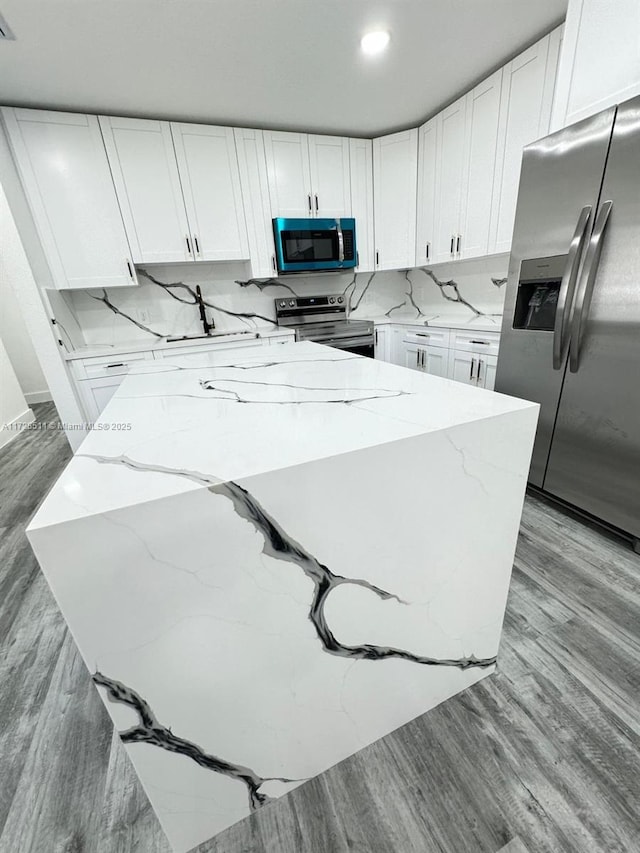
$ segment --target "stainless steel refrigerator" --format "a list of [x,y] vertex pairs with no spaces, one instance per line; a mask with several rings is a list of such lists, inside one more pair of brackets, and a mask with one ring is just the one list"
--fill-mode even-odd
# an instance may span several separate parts
[[495,390],[541,403],[541,413],[530,473],[530,483],[632,536],[637,551],[640,538],[640,96],[544,138],[524,149]]

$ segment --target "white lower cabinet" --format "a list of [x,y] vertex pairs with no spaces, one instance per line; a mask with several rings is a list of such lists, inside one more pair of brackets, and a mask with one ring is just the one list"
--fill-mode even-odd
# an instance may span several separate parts
[[78,381],[77,386],[88,423],[93,423],[98,419],[102,411],[106,406],[123,380],[125,375],[117,375],[97,379]]
[[489,390],[494,389],[499,341],[499,332],[470,332],[453,329],[388,325],[375,329],[378,337],[383,327],[389,342],[387,352],[389,361],[405,367]]
[[375,359],[386,361],[391,361],[391,335],[389,326],[379,326],[375,328],[374,335],[374,341]]

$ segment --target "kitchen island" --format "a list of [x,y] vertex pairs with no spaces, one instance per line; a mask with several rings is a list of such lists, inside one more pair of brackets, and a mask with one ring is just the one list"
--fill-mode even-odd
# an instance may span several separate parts
[[534,404],[310,343],[295,343],[266,352],[252,348],[146,362],[128,376],[32,520],[27,536],[174,851],[182,853],[491,673],[495,667],[538,410]]

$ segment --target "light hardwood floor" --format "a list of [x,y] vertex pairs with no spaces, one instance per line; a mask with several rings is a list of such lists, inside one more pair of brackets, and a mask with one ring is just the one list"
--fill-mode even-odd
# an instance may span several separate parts
[[[497,673],[400,729],[199,848],[197,853],[564,853],[640,852],[640,559],[627,546],[536,498],[528,497],[525,508]],[[24,537],[24,526],[70,455],[63,434],[49,430],[24,433],[0,454],[0,853],[169,853],[168,845],[104,710]],[[56,417],[51,403],[34,407],[41,421]]]

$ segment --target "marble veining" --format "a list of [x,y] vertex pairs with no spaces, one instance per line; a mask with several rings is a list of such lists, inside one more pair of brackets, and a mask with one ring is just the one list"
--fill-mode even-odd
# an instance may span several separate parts
[[398,658],[422,665],[456,667],[462,670],[472,667],[485,668],[496,664],[496,656],[477,658],[473,655],[456,659],[439,659],[413,653],[407,650],[366,643],[354,646],[342,643],[335,637],[326,620],[325,605],[329,594],[340,585],[349,584],[366,588],[384,601],[393,599],[402,604],[408,604],[396,595],[360,578],[349,578],[335,574],[288,534],[249,491],[233,481],[221,482],[218,478],[191,471],[183,471],[162,466],[145,465],[123,456],[113,458],[82,454],[101,464],[111,464],[122,465],[131,470],[141,472],[149,471],[183,477],[205,486],[213,493],[223,496],[230,500],[238,516],[250,523],[263,538],[263,553],[274,558],[291,562],[298,566],[313,583],[313,593],[308,616],[325,651],[345,658],[365,660],[383,660],[387,658]]
[[208,753],[198,745],[176,734],[158,721],[148,703],[133,689],[96,671],[92,677],[95,684],[106,689],[109,700],[132,708],[139,717],[138,724],[118,733],[124,744],[145,743],[184,756],[204,768],[242,782],[247,788],[249,799],[249,805],[252,811],[271,801],[273,797],[260,790],[266,783],[274,782],[289,783],[299,783],[306,780],[296,780],[279,777],[262,777],[250,768],[226,760]]

